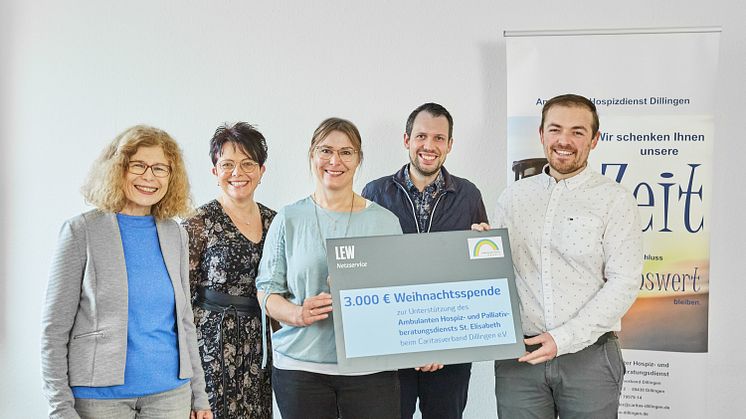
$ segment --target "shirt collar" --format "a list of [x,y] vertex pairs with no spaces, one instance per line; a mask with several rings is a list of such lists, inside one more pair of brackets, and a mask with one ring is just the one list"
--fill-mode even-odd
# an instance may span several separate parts
[[542,170],[542,175],[544,178],[544,187],[549,188],[556,184],[560,184],[564,185],[567,189],[572,190],[576,189],[586,182],[590,177],[592,171],[588,167],[588,165],[580,172],[573,176],[569,178],[564,179],[560,181],[556,181],[549,173],[549,166],[547,163]]
[[[436,191],[439,192],[444,189],[445,185],[443,171],[439,169],[438,175],[434,181],[428,185],[423,188],[424,193],[428,188],[432,188]],[[413,191],[420,192],[413,183],[410,176],[409,169],[408,165],[404,171],[404,181],[406,186],[409,191]]]

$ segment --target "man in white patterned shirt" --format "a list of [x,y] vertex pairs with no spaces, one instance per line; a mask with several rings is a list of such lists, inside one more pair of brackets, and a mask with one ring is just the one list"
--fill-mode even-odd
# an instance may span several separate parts
[[498,417],[511,419],[532,418],[616,418],[625,368],[615,332],[620,330],[622,317],[636,298],[643,261],[641,227],[636,200],[625,188],[587,167],[588,154],[597,144],[599,123],[595,105],[583,96],[563,95],[551,99],[544,105],[539,133],[548,163],[541,174],[518,181],[506,189],[499,197],[496,214],[496,227],[507,227],[509,232],[527,351],[519,360],[496,361],[495,370]]

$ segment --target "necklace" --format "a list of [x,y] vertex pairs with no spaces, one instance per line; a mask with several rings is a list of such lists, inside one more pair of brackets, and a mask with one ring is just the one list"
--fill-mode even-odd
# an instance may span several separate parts
[[[331,222],[334,227],[335,231],[337,227],[337,223],[344,217],[344,213],[342,213],[338,216],[337,217],[333,217],[330,213],[331,211],[326,210],[325,208],[321,207],[321,213],[325,215]],[[317,202],[316,206],[320,207]],[[315,198],[313,202],[316,202]]]
[[244,221],[237,217],[232,211],[226,204],[224,204],[222,200],[219,200],[220,203],[225,212],[232,221],[237,224],[246,225],[250,225],[252,221]]
[[[315,198],[314,193],[310,197],[314,204],[314,211],[316,224],[322,249],[326,250],[326,245],[324,235],[321,228],[317,207],[321,207],[320,206]],[[350,224],[351,216],[354,206],[355,195],[353,191],[350,207],[348,214],[347,221],[343,237],[347,237],[349,229]],[[327,211],[322,208],[327,216],[332,222],[333,229],[336,233],[336,222],[340,220],[344,216],[342,215],[336,219],[332,218],[327,212]]]

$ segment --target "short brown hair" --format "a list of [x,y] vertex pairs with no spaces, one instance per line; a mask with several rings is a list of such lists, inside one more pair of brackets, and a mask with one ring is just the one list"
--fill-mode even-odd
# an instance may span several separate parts
[[165,219],[177,216],[184,218],[191,214],[192,209],[189,183],[181,150],[173,138],[163,130],[145,125],[137,125],[127,129],[116,137],[103,151],[93,164],[88,177],[82,189],[86,202],[104,211],[117,212],[121,211],[127,203],[127,199],[124,193],[124,180],[129,160],[137,151],[139,147],[160,146],[169,162],[171,173],[168,180],[168,190],[164,197],[152,207],[151,214],[157,219]]
[[210,142],[210,155],[213,166],[215,165],[222,154],[222,148],[227,143],[231,143],[262,167],[267,159],[268,149],[265,137],[252,125],[246,122],[238,122],[232,126],[226,123],[218,127]]
[[405,131],[408,137],[411,137],[414,122],[419,113],[426,112],[434,118],[442,116],[447,119],[449,128],[448,137],[448,141],[452,140],[453,125],[454,123],[451,115],[446,108],[439,104],[430,102],[421,105],[411,112],[406,122]]
[[542,109],[542,116],[541,123],[539,128],[542,133],[546,115],[552,106],[579,107],[583,107],[588,109],[592,115],[592,136],[595,136],[598,131],[600,126],[599,119],[596,107],[594,103],[588,99],[582,96],[574,94],[566,94],[557,96],[550,99],[545,103]]

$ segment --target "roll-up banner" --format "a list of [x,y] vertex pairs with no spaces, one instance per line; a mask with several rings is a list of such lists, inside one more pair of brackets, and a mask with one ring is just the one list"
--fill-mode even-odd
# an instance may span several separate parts
[[712,154],[714,139],[714,91],[717,72],[720,27],[688,28],[539,31],[506,31],[507,77],[507,162],[509,182],[538,173],[546,162],[538,135],[542,106],[546,100],[560,94],[575,93],[589,98],[596,104],[600,119],[601,139],[589,157],[589,167],[626,186],[636,197],[641,215],[644,241],[644,265],[637,299],[622,321],[621,341],[627,370],[620,402],[619,417],[686,418],[706,417],[704,395],[708,338],[710,212],[713,175]]

